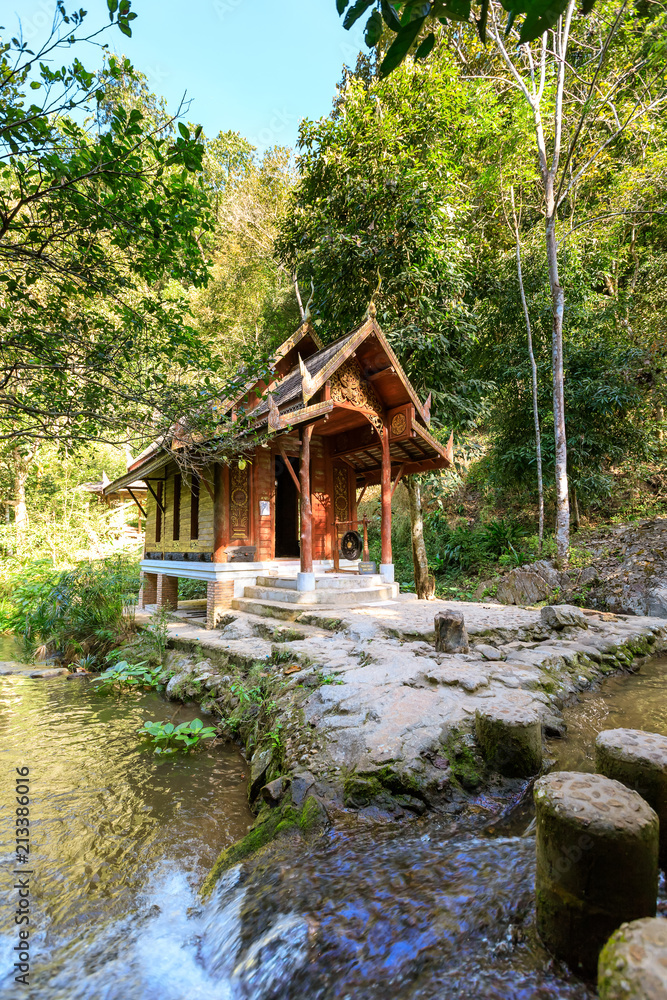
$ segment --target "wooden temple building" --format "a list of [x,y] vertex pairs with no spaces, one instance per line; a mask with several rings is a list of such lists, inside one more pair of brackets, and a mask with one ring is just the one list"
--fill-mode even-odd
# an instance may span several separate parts
[[[403,475],[449,467],[452,454],[429,432],[429,405],[421,402],[372,314],[356,329],[323,348],[312,326],[306,322],[280,347],[272,359],[270,382],[254,384],[226,408],[243,407],[256,444],[245,460],[197,466],[193,459],[185,473],[173,450],[182,444],[153,444],[129,464],[127,474],[106,486],[105,492],[116,493],[139,481],[149,489],[145,505],[146,533],[140,604],[177,608],[179,577],[207,582],[207,626],[212,627],[228,607],[254,609],[258,599],[270,605],[285,600],[301,604],[328,603],[332,594],[346,591],[348,598],[382,599],[397,595],[391,547],[391,508],[393,491]],[[381,559],[378,573],[359,557],[357,507],[367,486],[381,485]]]

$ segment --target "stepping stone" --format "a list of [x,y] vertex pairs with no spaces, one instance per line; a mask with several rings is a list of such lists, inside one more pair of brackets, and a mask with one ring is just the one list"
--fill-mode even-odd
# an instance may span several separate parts
[[608,777],[577,772],[555,772],[537,780],[534,791],[536,810],[537,843],[536,897],[538,931],[546,947],[579,974],[591,978],[596,974],[599,953],[611,934],[624,922],[655,916],[658,878],[658,816],[638,793]]
[[526,777],[536,774],[541,768],[542,754],[541,718],[532,701],[528,702],[508,700],[495,702],[488,707],[476,709],[476,736],[484,758],[491,767],[507,777]]
[[601,1000],[663,1000],[667,995],[667,921],[663,918],[646,918],[624,924],[614,933],[605,946],[600,956],[598,970],[598,992]]
[[620,728],[601,732],[596,739],[596,768],[599,773],[619,781],[638,792],[657,813],[660,823],[660,861],[664,868],[667,863],[667,737],[645,731]]

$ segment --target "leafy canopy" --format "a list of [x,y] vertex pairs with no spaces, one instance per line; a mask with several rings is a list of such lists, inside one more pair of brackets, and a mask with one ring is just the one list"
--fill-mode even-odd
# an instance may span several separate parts
[[[425,59],[435,47],[437,27],[453,22],[471,22],[475,24],[482,43],[486,43],[486,29],[490,0],[383,0],[336,0],[338,15],[344,15],[343,25],[348,30],[372,8],[365,30],[365,41],[369,47],[377,45],[386,31],[391,39],[380,67],[381,75],[386,76],[400,65],[415,45],[414,58],[418,60]],[[529,42],[539,37],[556,23],[567,7],[567,0],[501,0],[508,17],[506,32],[510,31],[517,17],[524,15],[520,33],[520,43]],[[593,7],[596,0],[582,0],[582,14],[588,14]]]

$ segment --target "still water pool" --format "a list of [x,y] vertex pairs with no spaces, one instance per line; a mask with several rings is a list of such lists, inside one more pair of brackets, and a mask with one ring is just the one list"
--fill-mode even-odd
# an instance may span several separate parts
[[[0,758],[3,789],[12,788],[15,766],[30,766],[34,927],[31,985],[27,990],[5,978],[0,1000],[21,996],[36,1000],[385,1000],[589,1000],[596,994],[553,961],[542,948],[534,930],[534,843],[531,806],[478,829],[428,816],[396,829],[361,824],[333,831],[309,844],[288,839],[256,865],[249,877],[233,868],[207,905],[200,905],[195,890],[220,849],[244,834],[251,819],[245,801],[247,767],[234,748],[218,747],[167,761],[154,756],[135,733],[146,718],[183,720],[195,714],[153,695],[99,696],[87,681],[0,677]],[[667,659],[647,664],[638,675],[613,677],[566,712],[569,738],[551,744],[561,766],[590,769],[595,732],[612,725],[640,726],[667,734]],[[5,969],[11,967],[13,909],[9,798],[3,794],[3,849],[6,886],[0,916]]]

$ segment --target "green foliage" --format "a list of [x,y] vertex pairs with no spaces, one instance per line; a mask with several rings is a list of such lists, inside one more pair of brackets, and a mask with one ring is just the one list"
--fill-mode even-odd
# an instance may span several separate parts
[[25,511],[15,510],[15,518],[0,524],[0,547],[4,552],[20,559],[49,558],[54,569],[70,567],[80,559],[97,558],[121,552],[138,554],[137,506],[132,502],[106,504],[89,486],[101,483],[104,474],[113,479],[126,471],[126,453],[120,449],[102,444],[81,446],[73,452],[57,444],[19,445],[13,441],[10,446],[0,447],[0,487],[4,495],[16,503],[25,500]]
[[84,657],[93,657],[100,664],[111,649],[133,633],[134,625],[132,613],[133,589],[137,579],[136,566],[119,559],[103,563],[82,565],[73,570],[62,573],[45,572],[43,565],[33,565],[33,574],[10,593],[13,612],[7,624],[20,639],[28,656],[53,654],[66,664]]
[[118,691],[139,687],[161,689],[158,678],[161,672],[160,668],[147,668],[146,663],[129,663],[123,660],[109,667],[94,680],[98,690],[103,692]]
[[185,579],[181,578],[178,582],[178,594],[179,600],[189,600],[205,598],[207,594],[207,585],[205,581]]
[[217,730],[213,727],[205,727],[201,719],[196,719],[191,722],[184,722],[175,727],[173,723],[154,722],[146,721],[143,726],[138,732],[150,738],[155,747],[154,754],[171,754],[181,750],[190,750],[196,748],[202,740],[217,736]]

